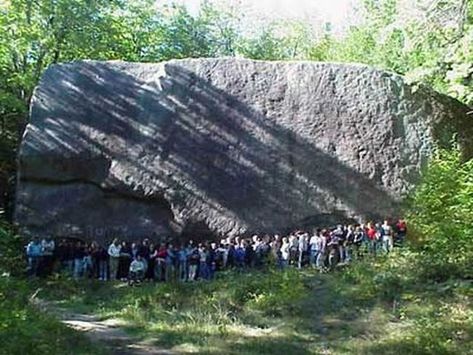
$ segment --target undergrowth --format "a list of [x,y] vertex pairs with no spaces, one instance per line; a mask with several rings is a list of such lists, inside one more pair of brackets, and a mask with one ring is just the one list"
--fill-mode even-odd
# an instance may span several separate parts
[[49,282],[41,293],[43,297],[59,301],[61,305],[79,312],[99,314],[104,318],[121,318],[130,333],[139,338],[151,341],[160,346],[181,352],[196,351],[200,353],[291,354],[327,353],[340,354],[396,354],[400,351],[407,354],[467,354],[473,346],[472,339],[473,314],[471,302],[471,282],[456,277],[440,282],[427,276],[423,268],[427,265],[420,252],[407,248],[395,251],[390,257],[367,258],[330,274],[319,274],[312,270],[256,271],[249,273],[223,272],[212,282],[145,284],[140,287],[129,287],[121,283],[103,283],[87,280],[77,282],[59,277]]
[[91,344],[84,335],[65,326],[52,316],[40,311],[33,301],[38,287],[37,282],[32,282],[22,277],[26,266],[22,251],[23,242],[20,237],[14,234],[11,227],[6,223],[0,221],[0,354],[12,355],[17,354],[100,354],[105,353],[99,346]]
[[25,280],[18,280],[8,277],[0,277],[0,354],[85,354],[101,354],[105,352],[88,341],[83,334],[68,328],[51,315],[41,311],[31,302],[32,290]]

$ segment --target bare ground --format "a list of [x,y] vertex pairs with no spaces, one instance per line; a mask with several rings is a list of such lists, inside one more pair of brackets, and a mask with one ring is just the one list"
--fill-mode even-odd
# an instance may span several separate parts
[[164,355],[175,354],[174,351],[158,348],[152,344],[134,337],[130,335],[123,329],[124,323],[118,319],[111,319],[101,320],[98,316],[70,312],[70,311],[59,307],[53,303],[36,298],[32,298],[32,302],[43,311],[54,314],[60,321],[69,327],[83,333],[94,343],[104,348],[112,354],[117,355]]

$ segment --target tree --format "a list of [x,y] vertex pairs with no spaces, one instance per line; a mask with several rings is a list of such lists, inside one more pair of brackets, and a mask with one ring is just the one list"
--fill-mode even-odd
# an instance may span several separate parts
[[309,54],[313,47],[313,38],[314,36],[312,28],[306,23],[299,21],[279,21],[264,25],[256,36],[249,36],[241,39],[241,44],[239,50],[240,55],[248,58],[266,60],[281,60],[308,59]]
[[409,221],[421,236],[422,247],[432,259],[433,265],[442,265],[449,264],[455,266],[463,273],[463,277],[467,278],[473,275],[471,260],[473,253],[473,247],[471,241],[471,237],[473,233],[473,186],[473,160],[464,161],[459,150],[438,150],[430,162],[423,176],[422,182],[417,188],[409,204]]

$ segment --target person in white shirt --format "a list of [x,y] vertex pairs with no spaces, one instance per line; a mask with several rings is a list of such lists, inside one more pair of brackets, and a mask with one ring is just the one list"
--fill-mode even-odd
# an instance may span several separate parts
[[309,242],[310,258],[310,263],[313,268],[317,267],[316,266],[316,262],[319,246],[319,231],[314,230],[314,235],[310,238]]
[[222,268],[226,268],[228,259],[228,253],[229,249],[228,248],[227,239],[222,239],[220,244],[216,251],[218,255],[220,255],[222,259]]
[[289,261],[290,255],[290,245],[288,239],[289,238],[284,237],[282,240],[282,244],[280,249],[281,257],[281,268],[283,268],[287,267]]
[[258,235],[253,235],[252,238],[252,246],[254,251],[256,251],[256,250],[261,243],[261,240]]
[[308,234],[306,233],[304,233],[299,235],[298,254],[298,268],[301,269],[302,267],[303,261],[305,257],[307,251],[308,245]]
[[393,246],[393,233],[392,228],[389,224],[387,220],[386,219],[381,227],[382,231],[382,240],[383,250],[387,253],[388,253],[392,250]]
[[299,243],[298,236],[294,234],[291,234],[288,239],[290,254],[289,260],[289,264],[293,265],[296,262],[299,248]]
[[325,265],[325,260],[327,256],[327,241],[326,234],[327,232],[324,228],[318,235],[318,249],[317,247],[318,252],[317,256],[316,263],[317,268],[321,271],[324,269]]
[[117,238],[115,238],[108,248],[109,261],[110,279],[111,281],[116,280],[118,268],[121,249],[121,246]]

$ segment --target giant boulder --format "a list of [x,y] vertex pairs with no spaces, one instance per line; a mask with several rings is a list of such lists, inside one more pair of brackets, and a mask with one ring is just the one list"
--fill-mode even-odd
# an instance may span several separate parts
[[423,88],[415,90],[404,82],[401,76],[360,65],[307,62],[269,62],[238,59],[189,59],[153,64],[84,61],[51,66],[45,73],[34,93],[31,105],[31,116],[21,144],[15,219],[24,234],[79,237],[89,239],[102,239],[117,236],[133,239],[145,236],[225,234],[284,231],[295,227],[330,223],[344,218],[358,220],[398,215],[400,201],[412,189],[435,144],[449,144],[455,134],[465,147],[471,147],[472,125],[467,116],[467,108],[455,101]]

